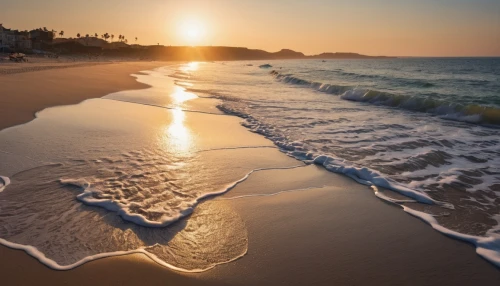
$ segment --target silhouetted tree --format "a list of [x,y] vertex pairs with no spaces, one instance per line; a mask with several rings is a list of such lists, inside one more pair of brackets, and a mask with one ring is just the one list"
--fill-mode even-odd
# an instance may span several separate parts
[[138,40],[137,36],[136,38],[135,36],[135,42],[139,41]]
[[60,31],[59,33],[60,37],[63,37],[64,35],[64,31]]
[[113,43],[114,38],[114,34],[111,34],[111,40]]
[[81,37],[80,33],[77,33],[77,38],[80,38]]

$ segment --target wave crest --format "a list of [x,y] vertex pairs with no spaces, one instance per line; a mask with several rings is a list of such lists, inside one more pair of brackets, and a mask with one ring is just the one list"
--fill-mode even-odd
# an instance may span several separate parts
[[408,110],[429,113],[440,117],[444,119],[478,124],[491,125],[500,125],[500,109],[495,107],[476,105],[466,105],[425,97],[396,94],[374,90],[364,89],[347,86],[335,85],[311,81],[299,78],[291,74],[282,74],[274,70],[270,74],[280,81],[289,84],[300,85],[309,87],[318,91],[330,94],[339,95],[341,99],[372,104],[398,108]]

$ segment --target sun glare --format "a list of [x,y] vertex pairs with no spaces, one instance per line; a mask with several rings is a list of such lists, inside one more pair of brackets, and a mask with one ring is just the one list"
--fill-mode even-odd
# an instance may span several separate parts
[[200,21],[192,19],[188,19],[183,21],[180,27],[180,31],[179,32],[182,38],[189,44],[199,44],[203,37],[205,32],[205,27]]

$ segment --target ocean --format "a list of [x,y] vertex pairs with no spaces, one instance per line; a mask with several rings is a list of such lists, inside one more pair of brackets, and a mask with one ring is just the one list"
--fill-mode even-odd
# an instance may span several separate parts
[[[0,131],[0,243],[15,248],[22,249],[54,269],[69,269],[97,258],[141,252],[164,266],[183,271],[198,272],[237,259],[247,253],[248,241],[244,224],[235,212],[223,205],[200,203],[230,191],[254,173],[264,170],[299,168],[312,164],[349,177],[358,183],[372,187],[375,196],[388,203],[401,206],[408,213],[420,218],[442,233],[476,244],[478,253],[498,266],[500,259],[500,58],[452,59],[413,59],[250,61],[176,64],[135,75],[138,81],[150,85],[149,89],[119,92],[76,105],[50,108],[39,112],[35,121]],[[275,144],[282,153],[299,160],[277,166],[272,159]],[[249,130],[262,136],[240,131],[240,123]]]
[[424,209],[444,225],[463,234],[484,235],[498,230],[500,205],[500,58],[410,58],[406,59],[360,60],[301,60],[291,61],[206,63],[194,72],[173,74],[180,81],[186,81],[192,85],[186,88],[191,91],[223,99],[222,110],[246,118],[245,126],[269,138],[286,153],[300,160],[312,163],[317,156],[322,156],[321,162],[328,170],[349,175],[361,183],[378,186],[380,190],[391,190],[383,193],[394,200],[408,198],[421,204],[409,204],[420,210]]

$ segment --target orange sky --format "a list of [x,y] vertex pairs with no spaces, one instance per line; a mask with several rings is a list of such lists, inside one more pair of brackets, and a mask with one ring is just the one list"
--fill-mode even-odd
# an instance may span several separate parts
[[[291,0],[178,0],[145,0],[141,1],[123,0],[95,0],[77,1],[55,0],[3,0],[0,18],[4,25],[9,28],[28,29],[40,27],[65,31],[65,35],[75,37],[77,33],[102,34],[106,32],[117,35],[124,33],[132,44],[137,36],[140,44],[185,45],[216,45],[239,46],[275,51],[288,48],[310,54],[325,52],[354,52],[371,55],[416,56],[500,56],[500,0],[442,0],[438,1],[380,0],[311,0],[307,1]],[[197,33],[188,32],[194,26]]]

